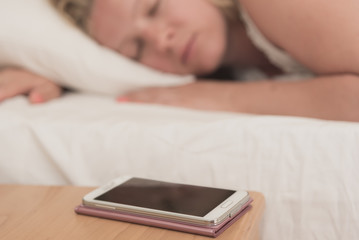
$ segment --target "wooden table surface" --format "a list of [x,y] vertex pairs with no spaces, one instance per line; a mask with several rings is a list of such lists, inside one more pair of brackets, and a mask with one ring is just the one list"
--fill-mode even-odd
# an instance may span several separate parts
[[[95,239],[115,239],[134,240],[138,239],[145,240],[180,240],[207,240],[211,238],[168,230],[122,222],[79,215],[74,212],[74,207],[81,203],[82,197],[87,193],[94,189],[89,187],[57,186],[55,187],[45,186],[1,185],[0,186],[0,240],[12,240],[33,239],[37,240],[48,239],[58,239],[65,240],[74,239],[79,240],[84,239],[88,240]],[[259,226],[262,216],[264,208],[264,198],[262,194],[255,192],[249,192],[254,200],[252,204],[253,208],[238,221],[216,239],[225,240],[225,239],[232,240],[236,239],[245,240],[252,240],[259,239]]]

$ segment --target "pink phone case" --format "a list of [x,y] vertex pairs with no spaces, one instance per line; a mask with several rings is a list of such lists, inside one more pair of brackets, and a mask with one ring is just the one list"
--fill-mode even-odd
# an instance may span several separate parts
[[218,225],[209,227],[200,226],[165,220],[144,216],[134,215],[113,210],[108,210],[96,208],[80,205],[75,208],[76,213],[85,215],[122,221],[139,224],[156,227],[168,229],[190,233],[212,237],[216,237],[222,233],[228,228],[236,221],[244,215],[251,207],[250,203],[253,202],[251,198],[242,208],[238,213],[222,223]]

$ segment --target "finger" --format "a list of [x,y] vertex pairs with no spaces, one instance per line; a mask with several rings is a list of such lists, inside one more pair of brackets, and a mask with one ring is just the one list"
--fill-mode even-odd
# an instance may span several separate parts
[[1,85],[0,90],[0,102],[6,99],[14,97],[17,95],[23,94],[28,92],[33,86],[33,83],[29,81],[17,80],[15,84],[13,83],[15,82],[7,82]]
[[142,89],[144,90],[133,91],[135,92],[130,92],[117,98],[117,102],[121,103],[130,102],[138,103],[145,102],[150,102],[150,101],[152,97],[150,96],[152,95],[150,90],[148,89]]
[[130,102],[130,99],[125,96],[121,96],[117,98],[116,101],[120,103],[123,103]]
[[162,87],[160,88],[150,88],[144,89],[129,93],[118,98],[117,99],[118,102],[122,103],[126,102],[141,103],[162,104],[167,105],[176,105],[180,104],[178,103],[179,95],[174,92],[172,88],[166,88]]
[[34,104],[47,102],[53,99],[60,97],[62,93],[62,88],[52,83],[46,83],[38,86],[37,86],[30,91],[29,94],[28,98],[30,102]]

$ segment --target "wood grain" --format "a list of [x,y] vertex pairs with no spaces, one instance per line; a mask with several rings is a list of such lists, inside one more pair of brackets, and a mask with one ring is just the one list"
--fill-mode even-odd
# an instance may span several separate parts
[[[0,185],[0,239],[5,240],[11,240],[34,239],[38,240],[47,239],[74,239],[79,240],[104,239],[115,240],[121,239],[128,240],[135,240],[139,239],[144,240],[207,240],[211,238],[195,235],[139,225],[104,219],[79,215],[75,214],[74,207],[81,203],[82,196],[94,189],[86,187],[60,186],[53,187],[47,186],[34,186]],[[262,194],[255,192],[249,192],[254,200],[252,204],[253,208],[238,221],[221,235],[216,239],[225,240],[239,239],[242,240],[255,240],[259,239],[259,226],[264,209],[264,198]]]

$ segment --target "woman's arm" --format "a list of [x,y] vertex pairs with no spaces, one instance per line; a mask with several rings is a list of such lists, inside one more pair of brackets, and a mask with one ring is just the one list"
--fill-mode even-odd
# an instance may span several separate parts
[[203,109],[233,111],[260,114],[268,114],[301,116],[335,120],[359,121],[359,46],[358,42],[359,30],[359,1],[349,0],[340,1],[336,0],[270,0],[238,0],[247,11],[264,35],[274,44],[285,50],[300,62],[316,73],[322,75],[321,77],[295,82],[269,81],[244,83],[199,82],[181,87],[167,88],[154,88],[136,92],[130,94],[119,100],[123,100],[156,103]]
[[271,81],[238,86],[237,90],[241,95],[237,97],[237,100],[248,100],[241,106],[245,112],[263,114],[288,115],[310,117],[333,120],[355,121],[359,121],[359,77],[352,75],[337,75],[335,76],[324,76],[307,80],[294,82],[276,82]]
[[213,110],[239,112],[258,114],[285,115],[309,117],[333,120],[354,121],[359,121],[359,77],[352,75],[339,75],[335,76],[326,76],[300,81],[293,82],[275,81],[264,81],[244,83],[232,82],[214,82],[210,81],[198,82],[179,87],[157,88],[151,88],[133,92],[123,96],[118,99],[121,102],[127,101],[131,102],[152,103],[207,110]]
[[15,68],[2,68],[0,71],[0,103],[5,100],[21,94],[27,94],[28,98],[31,103],[41,103],[49,101],[60,96],[62,92],[62,88],[56,84],[49,80],[40,76],[21,69]]

